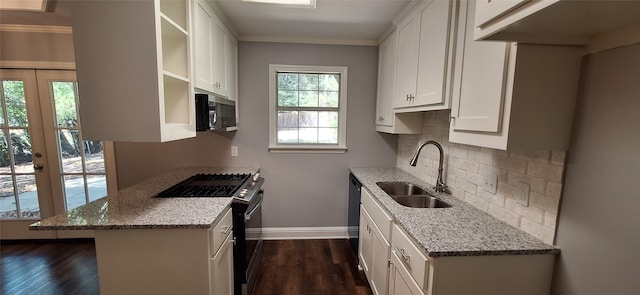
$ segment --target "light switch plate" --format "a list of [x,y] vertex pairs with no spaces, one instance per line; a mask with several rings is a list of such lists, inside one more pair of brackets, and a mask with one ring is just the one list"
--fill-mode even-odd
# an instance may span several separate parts
[[231,146],[231,156],[233,157],[237,157],[238,155],[238,146]]
[[529,206],[529,201],[530,185],[525,183],[520,182],[517,186],[517,203],[522,205],[525,206]]
[[493,194],[497,194],[497,187],[498,179],[496,174],[492,173],[487,173],[482,175],[482,181],[481,186],[483,190],[489,192]]

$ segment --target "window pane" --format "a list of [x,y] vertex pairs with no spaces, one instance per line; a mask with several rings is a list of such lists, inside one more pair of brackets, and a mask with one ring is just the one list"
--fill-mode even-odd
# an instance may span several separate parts
[[32,160],[32,153],[30,141],[30,137],[28,131],[24,129],[10,129],[11,144],[12,148],[13,158],[16,173],[32,173],[34,172]]
[[321,91],[319,94],[319,99],[321,108],[322,107],[333,107],[338,108],[339,106],[339,92],[331,91]]
[[317,74],[300,74],[299,86],[299,90],[318,90],[318,79],[319,75]]
[[298,127],[298,112],[296,111],[278,111],[278,128],[283,127]]
[[58,126],[63,127],[77,127],[76,101],[75,98],[75,82],[51,82],[53,90],[53,96],[56,119]]
[[86,172],[91,173],[105,173],[104,157],[102,143],[101,141],[84,141],[85,157],[85,168]]
[[278,106],[285,107],[293,107],[298,106],[298,92],[296,91],[280,91],[279,89],[278,94]]
[[299,132],[300,140],[299,138],[300,143],[318,143],[318,129],[316,128],[300,128]]
[[79,206],[86,204],[85,191],[85,181],[82,175],[67,175],[63,177],[63,182],[65,193],[65,198],[68,211]]
[[107,195],[106,176],[102,175],[87,175],[87,182],[89,194],[89,201],[93,201],[97,199],[101,198]]
[[18,189],[18,196],[20,204],[20,210],[22,218],[40,218],[38,196],[36,184],[35,175],[16,175],[16,182]]
[[59,147],[60,153],[62,157],[62,173],[82,173],[82,161],[80,155],[80,147],[77,130],[65,130],[58,130]]
[[332,144],[337,144],[338,142],[338,128],[320,128],[318,129],[319,135],[319,143]]
[[24,127],[28,126],[27,119],[27,115],[26,102],[24,90],[24,85],[23,81],[3,81],[4,94],[8,116],[8,126],[15,126]]
[[318,92],[316,91],[300,91],[299,93],[300,97],[299,104],[300,107],[317,107],[318,105]]
[[278,128],[277,137],[277,142],[280,143],[298,143],[298,129],[296,128]]
[[300,76],[296,73],[278,73],[277,76],[278,89],[281,90],[297,90],[298,88],[298,76]]
[[321,74],[323,75],[319,75],[319,90],[339,91],[339,87],[340,75],[338,74]]
[[0,218],[17,218],[17,205],[15,199],[15,194],[14,190],[13,181],[11,175],[0,175]]
[[300,112],[299,123],[300,121],[299,126],[302,127],[317,127],[318,125],[318,112],[314,111],[302,111],[304,112]]
[[318,114],[319,120],[319,127],[333,127],[337,128],[338,126],[338,112],[319,112],[319,116]]
[[0,137],[1,135],[0,142],[0,173],[11,173],[10,159],[9,154],[7,140],[4,130],[0,130]]

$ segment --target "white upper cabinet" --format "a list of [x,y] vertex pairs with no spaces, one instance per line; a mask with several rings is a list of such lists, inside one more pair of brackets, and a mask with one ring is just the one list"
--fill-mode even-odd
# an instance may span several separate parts
[[459,49],[456,59],[456,80],[454,84],[449,141],[453,142],[499,149],[517,149],[530,150],[537,149],[564,150],[568,149],[580,68],[582,52],[581,48],[569,46],[518,45],[514,43],[474,41],[473,36],[475,4],[463,1],[460,8],[461,16],[459,27],[463,28],[458,35]]
[[[640,41],[638,25],[640,21],[640,1],[621,1],[599,0],[580,1],[570,0],[477,0],[477,6],[475,24],[475,39],[480,40],[497,40],[544,44],[587,45],[602,46],[597,43],[613,41],[598,38],[613,32],[618,31],[623,33],[627,37],[619,38],[620,34],[616,33],[617,39],[621,40],[631,38],[633,43]],[[633,29],[625,32],[629,28]]]
[[[194,0],[194,38],[193,43],[194,49],[195,85],[196,91],[202,91],[216,94],[235,101],[235,97],[231,97],[229,90],[235,95],[235,85],[231,85],[230,77],[236,73],[236,62],[231,60],[237,58],[235,49],[237,42],[233,36],[217,16],[209,1],[205,0]],[[235,83],[236,79],[231,79]]]
[[455,45],[455,38],[454,25],[457,18],[457,1],[439,1],[427,0],[420,3],[414,11],[400,22],[397,27],[398,40],[395,94],[394,99],[394,106],[397,112],[411,112],[444,109],[450,108],[450,87],[452,80],[453,53]]
[[397,34],[394,30],[379,46],[377,104],[376,131],[395,134],[416,134],[422,132],[422,113],[407,113],[395,114],[393,106],[393,101],[396,70],[397,42]]
[[195,137],[195,110],[192,85],[191,54],[191,0],[110,1],[97,0],[93,1],[70,1],[76,64],[80,97],[79,106],[84,139],[138,142],[160,142]]

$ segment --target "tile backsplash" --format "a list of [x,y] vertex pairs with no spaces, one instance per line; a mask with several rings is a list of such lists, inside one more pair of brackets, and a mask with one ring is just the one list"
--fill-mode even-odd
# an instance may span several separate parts
[[[444,151],[444,180],[453,195],[509,224],[522,230],[548,243],[553,244],[562,187],[566,151],[506,151],[453,143],[449,143],[449,110],[425,112],[422,135],[399,135],[396,166],[434,185],[437,176],[438,158],[437,148],[425,145],[421,153],[416,167],[409,166],[409,162],[419,142],[427,140],[434,140],[442,144]],[[529,206],[524,206],[516,202],[517,187],[521,182],[530,185]],[[497,193],[493,194],[482,189],[481,182],[485,174],[496,174],[498,179]]]

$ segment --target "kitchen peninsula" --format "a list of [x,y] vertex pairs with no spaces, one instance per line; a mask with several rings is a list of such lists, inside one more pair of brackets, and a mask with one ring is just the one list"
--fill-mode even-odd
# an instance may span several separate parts
[[233,287],[232,227],[230,209],[232,197],[200,198],[152,198],[157,194],[195,174],[231,173],[256,174],[259,168],[222,168],[200,167],[183,169],[149,179],[126,189],[60,215],[45,219],[32,225],[32,230],[94,230],[101,294],[216,294]]

